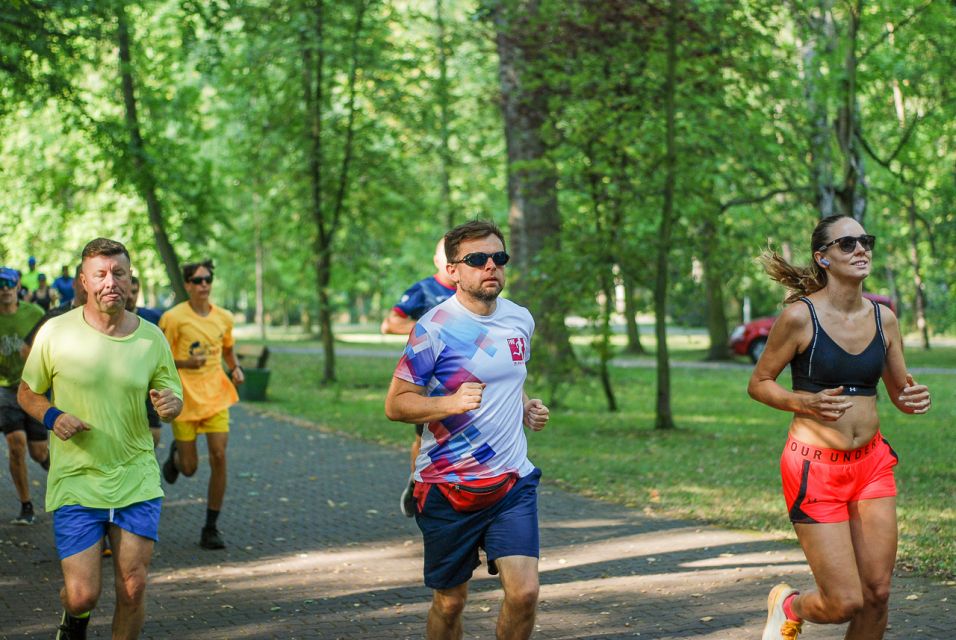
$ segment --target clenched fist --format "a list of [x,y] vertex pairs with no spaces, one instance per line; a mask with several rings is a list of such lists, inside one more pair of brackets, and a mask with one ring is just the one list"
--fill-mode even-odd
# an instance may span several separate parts
[[449,403],[448,411],[449,415],[459,415],[479,408],[481,404],[483,391],[485,387],[485,383],[468,382],[464,382],[453,395],[447,396]]
[[540,431],[545,427],[549,419],[549,409],[544,405],[540,399],[529,399],[524,408],[524,424],[533,431]]

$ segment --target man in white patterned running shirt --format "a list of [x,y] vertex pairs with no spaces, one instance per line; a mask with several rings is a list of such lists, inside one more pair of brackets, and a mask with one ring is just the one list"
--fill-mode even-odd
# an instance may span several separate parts
[[505,597],[498,620],[498,638],[530,638],[537,604],[539,551],[536,490],[540,473],[528,459],[524,425],[536,432],[544,428],[550,413],[539,399],[530,399],[523,391],[534,323],[529,311],[499,296],[505,282],[505,266],[509,259],[501,232],[492,222],[474,221],[457,227],[445,235],[448,275],[457,285],[456,295],[435,307],[418,320],[395,372],[386,400],[386,414],[391,420],[427,424],[415,471],[416,518],[425,543],[425,583],[435,591],[428,617],[426,638],[461,638],[462,614],[472,573],[479,564],[478,547],[485,549],[491,573],[500,572]]

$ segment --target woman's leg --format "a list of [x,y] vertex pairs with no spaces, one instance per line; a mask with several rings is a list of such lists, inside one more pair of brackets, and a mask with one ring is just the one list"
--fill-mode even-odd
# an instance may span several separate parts
[[857,567],[862,585],[863,607],[852,620],[845,637],[849,640],[878,640],[882,638],[887,624],[891,577],[896,558],[898,534],[895,496],[850,503],[850,527]]
[[850,522],[835,523],[793,524],[816,582],[816,589],[800,593],[790,604],[796,615],[810,622],[821,624],[837,624],[849,621],[857,616],[864,606],[862,584],[858,570]]

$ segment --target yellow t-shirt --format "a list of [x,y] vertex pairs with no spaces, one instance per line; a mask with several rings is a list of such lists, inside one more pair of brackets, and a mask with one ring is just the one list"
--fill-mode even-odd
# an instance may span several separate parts
[[64,505],[80,505],[93,508],[118,508],[164,496],[147,418],[145,403],[150,389],[171,389],[181,399],[182,390],[171,352],[159,328],[143,320],[131,335],[123,337],[108,336],[89,326],[80,307],[50,320],[38,332],[21,377],[34,393],[42,394],[52,389],[51,401],[57,408],[78,418],[91,427],[64,441],[55,436],[50,438],[51,465],[47,481],[46,508],[50,512]]
[[169,342],[175,360],[187,360],[192,354],[206,355],[205,365],[199,369],[180,369],[184,395],[184,408],[176,421],[197,421],[205,419],[238,402],[238,395],[235,387],[226,375],[222,366],[222,352],[224,347],[232,347],[235,343],[232,335],[233,317],[228,311],[214,305],[207,316],[201,316],[192,309],[188,302],[183,302],[164,313],[159,324]]

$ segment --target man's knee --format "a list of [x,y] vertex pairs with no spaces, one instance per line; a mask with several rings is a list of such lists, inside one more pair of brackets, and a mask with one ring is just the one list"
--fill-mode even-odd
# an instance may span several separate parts
[[117,599],[125,605],[130,606],[135,606],[142,602],[144,598],[146,587],[146,574],[145,570],[137,570],[125,576],[117,576]]
[[25,433],[21,431],[16,431],[6,435],[6,440],[11,460],[11,462],[18,461],[24,458],[27,448],[27,441]]
[[226,448],[218,448],[218,447],[209,449],[209,463],[212,468],[221,468],[226,466]]
[[99,591],[90,585],[74,583],[69,586],[64,588],[64,604],[67,611],[72,615],[76,616],[91,611],[96,607],[99,596]]
[[459,590],[447,590],[439,591],[435,590],[432,606],[433,610],[442,618],[447,621],[451,621],[460,617],[464,609],[467,597],[466,592]]
[[32,459],[38,463],[43,463],[49,460],[49,450],[46,442],[31,442],[29,445],[29,453]]
[[537,605],[539,593],[539,587],[537,581],[528,581],[530,582],[512,586],[505,590],[505,599],[509,606],[515,609],[526,611],[534,611]]

